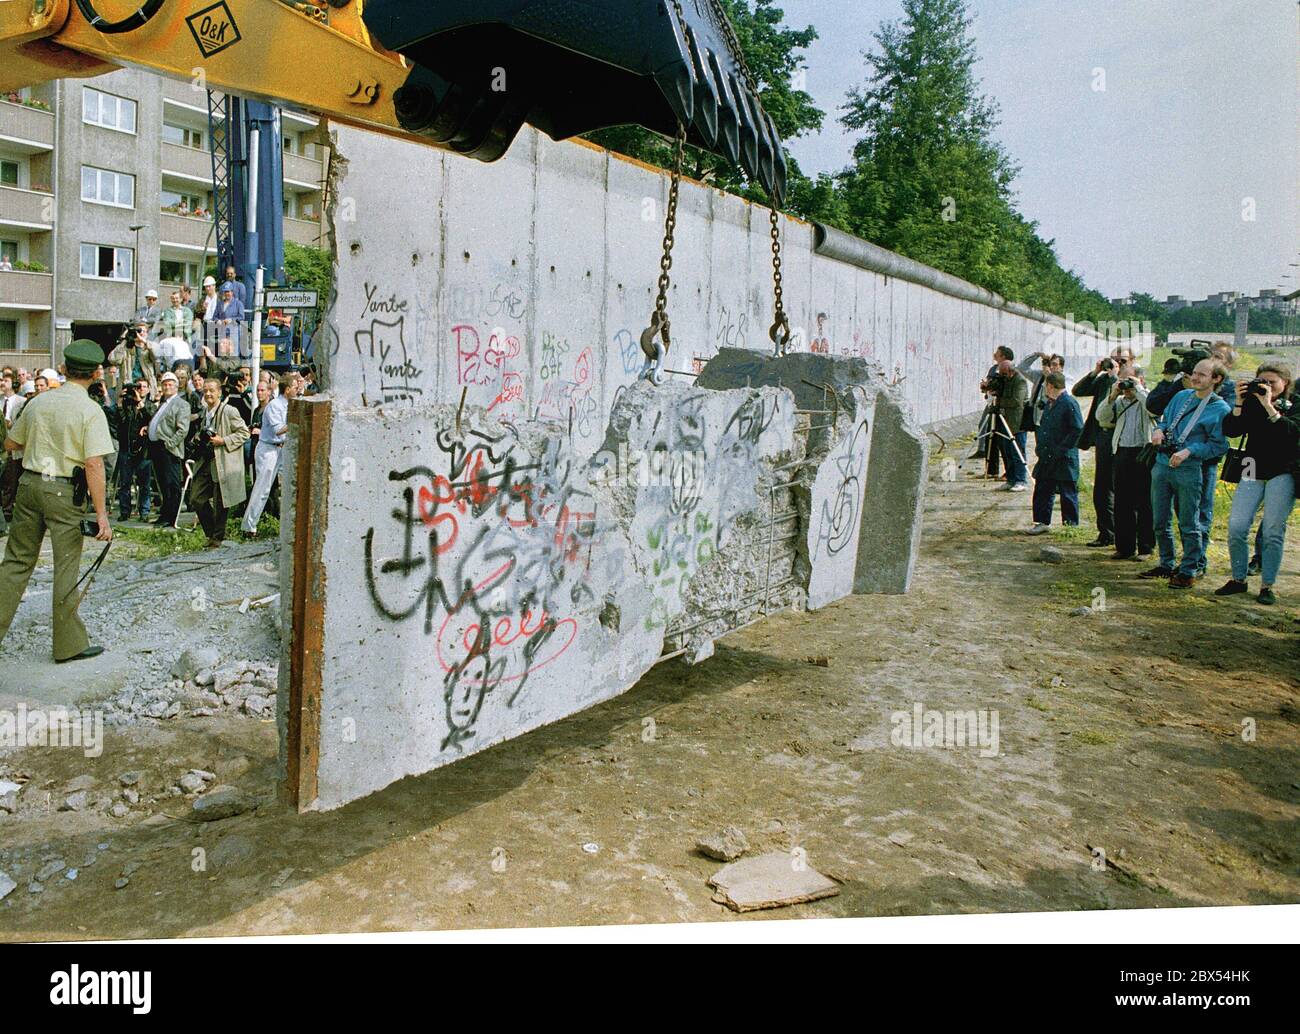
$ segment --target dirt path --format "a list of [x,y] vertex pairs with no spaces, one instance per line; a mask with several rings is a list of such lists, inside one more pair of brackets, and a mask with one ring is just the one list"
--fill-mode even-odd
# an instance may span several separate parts
[[[806,850],[809,864],[845,883],[838,898],[746,917],[778,918],[1300,902],[1300,714],[1295,622],[1292,607],[1262,608],[1247,597],[1215,601],[1206,585],[1187,595],[1135,580],[1136,564],[1102,563],[1080,535],[1061,542],[1064,564],[1038,562],[1045,539],[1027,539],[1028,502],[961,473],[950,483],[935,462],[923,554],[911,596],[853,598],[817,614],[782,614],[726,640],[700,668],[663,664],[620,699],[324,816],[292,817],[274,804],[275,724],[222,715],[109,734],[103,757],[34,749],[0,761],[0,778],[21,768],[30,779],[25,795],[48,789],[56,804],[69,779],[89,771],[109,791],[125,769],[142,770],[142,785],[166,786],[189,768],[202,768],[267,800],[256,812],[196,826],[182,797],[131,825],[86,812],[0,818],[0,865],[20,884],[0,905],[0,938],[174,936],[739,919],[712,899],[704,881],[719,865],[694,852],[696,837],[735,824],[757,849]],[[928,709],[997,711],[1000,752],[893,745],[893,712],[910,712],[918,700]],[[52,857],[80,868],[74,882],[57,875],[33,894],[28,874]],[[1300,600],[1294,542],[1278,588],[1284,602]],[[1104,590],[1105,612],[1070,614],[1097,601]],[[1099,869],[1089,847],[1103,848],[1109,863]],[[113,889],[125,866],[133,869],[125,888]]]

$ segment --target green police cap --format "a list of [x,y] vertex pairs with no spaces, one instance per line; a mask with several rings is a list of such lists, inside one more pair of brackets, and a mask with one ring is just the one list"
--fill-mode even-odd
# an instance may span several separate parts
[[70,367],[88,368],[93,370],[97,366],[103,364],[105,360],[104,353],[100,346],[93,341],[85,339],[78,339],[69,344],[65,349],[64,354],[65,363]]

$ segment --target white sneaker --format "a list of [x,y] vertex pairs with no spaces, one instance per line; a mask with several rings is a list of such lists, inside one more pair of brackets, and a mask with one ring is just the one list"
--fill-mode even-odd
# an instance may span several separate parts
[[1035,524],[1025,533],[1031,535],[1040,535],[1050,531],[1050,525],[1044,524]]
[[1018,493],[1022,493],[1027,491],[1027,486],[1023,484],[1016,484],[1008,488],[1008,491]]

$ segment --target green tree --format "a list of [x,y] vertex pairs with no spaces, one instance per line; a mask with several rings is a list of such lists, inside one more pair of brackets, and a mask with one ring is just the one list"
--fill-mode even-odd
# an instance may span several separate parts
[[976,57],[965,0],[903,0],[903,19],[885,24],[874,36],[875,48],[865,55],[868,75],[864,85],[850,93],[841,122],[859,135],[854,148],[854,164],[837,178],[850,231],[898,252],[1028,304],[1081,319],[1110,319],[1113,310],[1104,297],[1087,289],[1078,275],[1061,267],[1052,241],[1042,240],[1035,225],[1016,212],[1013,184],[1020,169],[994,138],[998,114],[997,104],[982,94],[975,71]]
[[[798,81],[806,66],[804,52],[819,37],[812,25],[797,30],[784,26],[784,10],[775,6],[776,0],[719,0],[731,19],[745,60],[754,78],[765,110],[772,118],[784,142],[822,128],[824,115]],[[833,180],[827,176],[815,180],[805,175],[787,152],[789,168],[788,210],[805,218],[836,222],[830,217],[841,213]],[[666,169],[673,165],[674,143],[637,126],[623,126],[588,134],[593,143]],[[767,202],[766,193],[726,159],[694,147],[687,147],[685,174],[695,179],[760,202]]]
[[286,240],[284,247],[285,280],[288,285],[317,291],[320,310],[328,303],[333,278],[332,263],[329,253],[322,249],[307,247]]

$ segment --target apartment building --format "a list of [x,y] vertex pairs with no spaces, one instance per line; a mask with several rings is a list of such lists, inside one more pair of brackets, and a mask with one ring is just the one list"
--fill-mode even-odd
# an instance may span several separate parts
[[[213,200],[206,91],[133,68],[94,78],[58,80],[0,97],[0,261],[0,303],[0,361],[34,367],[58,362],[68,341],[84,336],[109,344],[151,287],[158,291],[165,306],[169,289],[187,282],[197,289],[207,265],[214,261]],[[316,119],[285,112],[283,118],[284,240],[319,247],[323,236],[322,190],[328,158]]]

